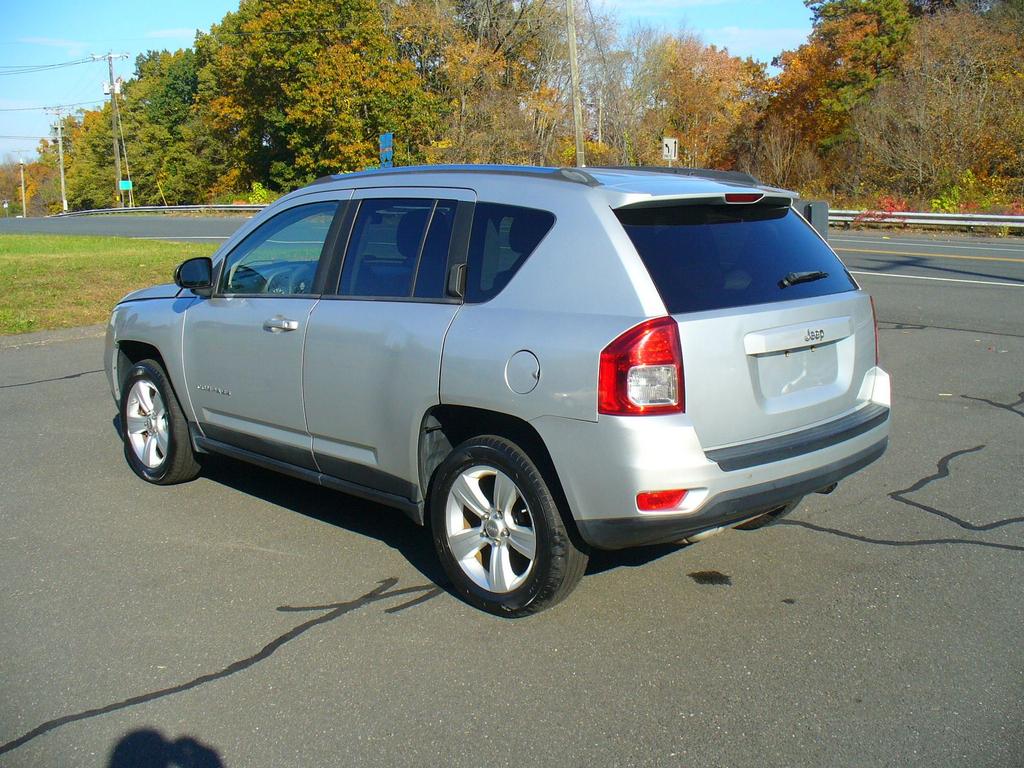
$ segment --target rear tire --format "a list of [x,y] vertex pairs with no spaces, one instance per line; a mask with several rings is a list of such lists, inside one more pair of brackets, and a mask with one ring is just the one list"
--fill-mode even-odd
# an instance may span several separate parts
[[512,441],[496,436],[477,436],[457,446],[436,471],[430,502],[430,512],[435,548],[456,592],[469,604],[499,616],[520,617],[554,606],[574,589],[585,571],[589,556],[574,544],[543,475],[524,451]]
[[121,430],[126,460],[134,472],[147,482],[159,485],[169,485],[193,480],[199,473],[200,468],[193,451],[187,422],[173,389],[160,363],[150,358],[134,365],[129,371],[122,387],[120,411]]

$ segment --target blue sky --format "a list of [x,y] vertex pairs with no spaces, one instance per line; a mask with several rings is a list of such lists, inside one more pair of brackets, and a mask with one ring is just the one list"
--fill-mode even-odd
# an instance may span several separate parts
[[[23,150],[26,160],[34,155],[39,136],[47,135],[53,117],[42,111],[25,108],[93,102],[103,99],[102,84],[106,79],[106,64],[102,61],[29,74],[4,74],[2,67],[65,62],[111,51],[128,53],[131,58],[116,63],[116,74],[127,77],[133,72],[135,55],[153,49],[174,49],[191,45],[196,29],[207,29],[237,7],[237,0],[174,0],[170,2],[134,2],[47,0],[43,2],[6,2],[0,32],[0,159]],[[686,30],[700,35],[706,42],[729,48],[732,53],[768,61],[779,51],[799,45],[810,31],[810,14],[800,0],[591,0],[596,11],[602,7],[616,14],[625,27],[638,22],[669,31]]]

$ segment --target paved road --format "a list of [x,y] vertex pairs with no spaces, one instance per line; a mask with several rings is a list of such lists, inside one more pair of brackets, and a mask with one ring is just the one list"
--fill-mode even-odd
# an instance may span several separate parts
[[[509,622],[473,611],[446,593],[427,538],[398,513],[226,461],[210,461],[199,481],[173,488],[155,488],[135,479],[124,464],[100,367],[101,341],[94,330],[6,339],[0,352],[0,587],[0,766],[103,766],[113,754],[151,755],[155,745],[204,755],[209,765],[861,766],[1014,766],[1024,765],[1024,491],[1024,326],[1022,289],[986,283],[1024,281],[1024,263],[992,262],[999,271],[979,283],[913,280],[881,272],[861,278],[879,302],[882,362],[894,374],[896,407],[890,452],[828,497],[808,498],[792,519],[759,532],[730,532],[687,548],[663,547],[598,558],[569,602],[529,620]],[[930,257],[921,269],[952,280],[963,266],[988,271],[988,264]]]
[[226,239],[254,214],[246,213],[237,215],[150,215],[142,214],[120,215],[99,215],[26,219],[0,218],[0,233],[31,233],[120,236],[189,241],[217,241]]

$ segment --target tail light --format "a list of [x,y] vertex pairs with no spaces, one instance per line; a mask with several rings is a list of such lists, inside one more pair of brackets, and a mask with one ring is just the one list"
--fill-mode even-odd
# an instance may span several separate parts
[[670,317],[662,317],[646,321],[626,331],[606,347],[600,357],[598,392],[598,409],[600,414],[617,415],[647,415],[684,412],[683,365],[677,322]]
[[749,204],[758,202],[764,197],[764,193],[725,193],[724,198],[726,203],[735,204]]
[[637,508],[642,511],[663,511],[676,508],[683,500],[686,496],[688,491],[684,489],[678,489],[674,490],[640,492],[636,497]]
[[869,296],[873,318],[875,357],[875,364],[877,367],[880,363],[878,340],[878,324],[876,307],[873,296]]

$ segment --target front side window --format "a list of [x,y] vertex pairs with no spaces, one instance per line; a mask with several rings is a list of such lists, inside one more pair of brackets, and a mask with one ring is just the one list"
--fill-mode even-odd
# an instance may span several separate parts
[[228,255],[221,290],[226,294],[269,295],[303,295],[312,293],[317,267],[326,238],[338,207],[338,202],[315,203],[294,207],[276,215],[252,233]]
[[448,200],[388,198],[364,200],[359,209],[343,264],[339,290],[340,295],[355,297],[444,299],[445,273],[454,218],[457,202]]
[[554,224],[555,218],[549,211],[491,203],[478,203],[475,208],[468,257],[466,301],[473,303],[484,302],[498,294],[537,246]]

